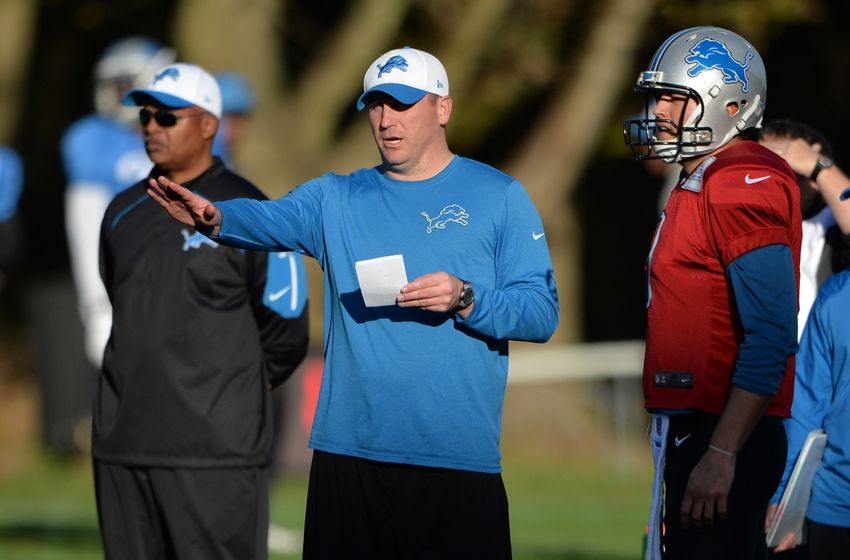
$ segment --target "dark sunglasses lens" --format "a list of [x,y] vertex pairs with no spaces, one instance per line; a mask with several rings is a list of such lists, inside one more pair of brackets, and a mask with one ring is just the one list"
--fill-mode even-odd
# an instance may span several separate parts
[[177,121],[176,117],[173,113],[165,111],[157,111],[153,116],[156,121],[160,126],[165,127],[171,127],[175,125]]
[[151,112],[145,109],[141,109],[139,114],[140,122],[143,127],[147,125],[152,117],[160,127],[171,127],[175,125],[177,121],[177,117],[173,113],[166,111]]

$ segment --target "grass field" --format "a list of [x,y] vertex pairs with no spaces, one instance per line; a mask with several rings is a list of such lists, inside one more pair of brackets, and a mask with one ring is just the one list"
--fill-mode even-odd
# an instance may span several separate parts
[[[640,557],[643,532],[648,506],[651,474],[648,453],[639,437],[622,438],[616,450],[609,445],[616,435],[604,432],[604,425],[583,412],[593,409],[593,403],[578,397],[572,389],[545,386],[526,389],[510,389],[505,408],[503,473],[510,504],[514,559],[523,560],[636,560]],[[6,421],[0,432],[0,560],[92,560],[102,558],[97,525],[89,460],[82,458],[60,462],[41,453],[31,437],[22,438],[33,431],[32,404],[3,399],[0,394],[1,418]],[[306,475],[282,475],[273,486],[271,514],[272,522],[301,532],[306,494]],[[271,555],[272,560],[293,560],[301,555]],[[8,423],[15,417],[15,429]]]
[[[647,506],[648,478],[645,474],[631,475],[562,463],[533,463],[526,459],[506,462],[504,474],[510,500],[514,557],[518,560],[580,560],[622,560],[639,558],[643,525]],[[101,557],[89,464],[83,461],[63,466],[43,458],[34,469],[7,477],[0,485],[0,558],[7,560],[93,560]],[[272,520],[289,528],[302,529],[307,480],[302,476],[281,479],[273,489]],[[272,554],[271,558],[280,560],[300,557]]]

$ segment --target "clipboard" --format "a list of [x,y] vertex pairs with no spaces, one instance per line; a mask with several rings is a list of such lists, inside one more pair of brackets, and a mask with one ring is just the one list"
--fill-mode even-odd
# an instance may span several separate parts
[[767,532],[766,540],[769,549],[778,546],[784,537],[790,533],[795,533],[797,545],[802,543],[802,529],[809,503],[814,476],[821,463],[827,441],[827,437],[823,430],[818,429],[809,433],[801,449],[800,453],[791,473],[788,483],[778,505],[777,512]]

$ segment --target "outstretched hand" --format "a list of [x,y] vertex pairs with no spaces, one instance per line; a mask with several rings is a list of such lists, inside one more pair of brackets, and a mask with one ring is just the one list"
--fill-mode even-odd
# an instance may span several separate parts
[[163,176],[153,179],[149,179],[148,195],[165,209],[172,218],[205,234],[216,235],[221,223],[221,214],[218,208],[211,202]]

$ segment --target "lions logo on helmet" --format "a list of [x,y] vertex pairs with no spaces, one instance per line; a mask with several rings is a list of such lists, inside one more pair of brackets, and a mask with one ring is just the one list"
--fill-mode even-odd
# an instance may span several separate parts
[[[623,124],[625,141],[637,159],[662,159],[671,163],[713,152],[728,142],[742,131],[760,124],[764,111],[766,95],[766,72],[760,55],[745,39],[733,32],[719,27],[704,26],[686,29],[669,37],[656,52],[648,68],[639,75],[635,90],[646,95],[647,99],[642,117],[628,120]],[[656,118],[653,113],[656,98],[665,93],[685,96],[686,101],[693,100],[696,106],[688,118],[680,117],[678,122]],[[659,130],[675,130],[675,138],[661,140]]]
[[706,70],[717,69],[723,73],[725,83],[742,82],[742,91],[746,93],[749,88],[749,82],[747,76],[750,61],[753,55],[751,51],[747,51],[745,65],[738,62],[731,54],[729,50],[723,42],[710,38],[706,38],[697,43],[691,50],[692,55],[685,58],[686,62],[696,64],[688,70],[688,75],[694,77]]

